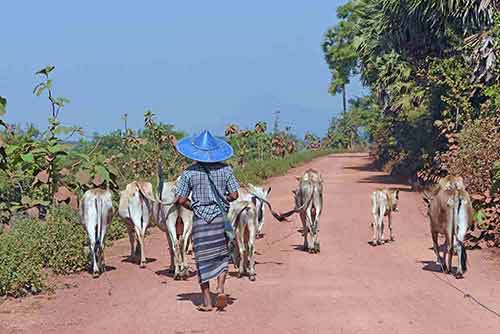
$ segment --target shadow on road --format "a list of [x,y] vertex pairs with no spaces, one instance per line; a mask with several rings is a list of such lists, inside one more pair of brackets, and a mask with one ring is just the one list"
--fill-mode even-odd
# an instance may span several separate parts
[[[198,306],[202,305],[203,301],[201,293],[182,293],[177,295],[177,300],[180,301],[190,301],[194,306]],[[227,295],[226,302],[228,306],[232,305],[237,299],[232,297],[229,295]],[[216,299],[217,295],[215,293],[211,293],[211,296],[213,305],[217,304],[216,303]]]
[[[158,276],[162,276],[172,278],[174,278],[174,272],[169,268],[165,269],[164,269],[156,271],[155,272]],[[184,279],[189,279],[195,276],[196,276],[196,271],[190,270],[189,269],[187,277]]]
[[[121,262],[125,262],[129,263],[138,264],[138,260],[139,259],[128,256],[124,256]],[[155,258],[150,258],[146,257],[146,264],[148,264],[157,261],[157,259]]]
[[438,273],[441,273],[442,271],[442,267],[434,261],[418,261],[419,263],[423,265],[422,270],[427,271]]

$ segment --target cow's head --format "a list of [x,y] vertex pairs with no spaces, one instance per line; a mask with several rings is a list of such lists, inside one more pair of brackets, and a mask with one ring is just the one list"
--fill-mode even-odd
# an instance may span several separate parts
[[257,215],[257,227],[258,225],[257,236],[262,238],[262,233],[264,222],[264,214],[265,204],[263,200],[267,201],[267,199],[271,191],[271,187],[267,188],[251,185],[253,184],[248,184],[248,189],[252,197],[252,201],[256,207]]
[[399,190],[397,189],[395,190],[391,190],[389,194],[391,203],[392,203],[392,211],[397,212],[399,212],[398,204],[399,196]]

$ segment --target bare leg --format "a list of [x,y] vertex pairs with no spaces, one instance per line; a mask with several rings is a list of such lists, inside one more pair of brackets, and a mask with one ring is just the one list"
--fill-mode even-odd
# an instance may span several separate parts
[[223,272],[218,276],[217,281],[218,286],[217,287],[217,309],[219,310],[223,310],[226,306],[225,284],[226,276],[226,272]]
[[203,299],[203,306],[205,309],[206,310],[211,310],[212,308],[212,303],[210,293],[210,289],[209,282],[205,282],[207,283],[202,283],[200,286]]

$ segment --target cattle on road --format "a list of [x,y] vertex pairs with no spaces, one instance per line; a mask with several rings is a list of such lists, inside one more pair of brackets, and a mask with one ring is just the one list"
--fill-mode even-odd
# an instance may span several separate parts
[[235,231],[235,237],[237,245],[235,248],[233,261],[235,266],[238,270],[240,278],[243,275],[248,275],[251,281],[255,281],[255,242],[258,230],[257,213],[257,208],[253,201],[249,200],[241,200],[239,199],[231,203],[228,217]]
[[135,260],[138,255],[140,268],[145,268],[146,260],[144,249],[144,243],[146,230],[150,222],[154,222],[154,216],[153,207],[154,203],[158,201],[154,196],[151,183],[139,181],[135,181],[128,184],[125,190],[120,192],[120,199],[118,213],[121,218],[125,221],[130,242],[131,250],[131,258]]
[[392,224],[392,212],[397,212],[398,210],[399,190],[387,189],[378,189],[371,194],[372,210],[373,220],[372,225],[373,233],[372,246],[380,245],[385,243],[384,236],[384,217],[387,215],[389,232],[389,241],[394,241],[394,238]]
[[108,190],[96,189],[92,189],[85,192],[80,203],[80,220],[86,231],[88,238],[91,257],[91,269],[94,278],[105,271],[104,256],[104,243],[107,225],[111,223],[113,215],[112,193]]
[[162,205],[158,212],[157,224],[160,229],[165,232],[169,246],[170,260],[170,269],[173,273],[175,279],[187,278],[189,269],[188,262],[188,249],[192,232],[193,216],[193,212],[180,205],[175,203],[176,199],[176,182],[164,182],[162,188],[161,203],[155,203],[155,212],[157,212],[157,206]]
[[[458,256],[458,266],[456,274],[456,278],[462,278],[467,269],[467,254],[463,242],[468,229],[473,226],[473,210],[470,197],[465,188],[462,177],[447,176],[441,180],[433,189],[424,191],[424,200],[428,206],[428,213],[433,243],[433,247],[437,260],[437,264],[441,265],[443,271],[447,273],[451,271],[453,252],[455,250]],[[445,235],[445,247],[442,259],[439,253],[438,238],[439,234]]]

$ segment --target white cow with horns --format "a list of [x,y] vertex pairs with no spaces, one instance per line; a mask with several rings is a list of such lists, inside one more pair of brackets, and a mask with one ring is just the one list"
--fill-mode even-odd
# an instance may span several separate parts
[[[192,230],[193,212],[175,203],[176,199],[176,182],[164,182],[161,192],[161,207],[156,215],[157,217],[157,224],[160,229],[166,233],[167,239],[169,244],[170,258],[171,259],[170,268],[174,275],[174,279],[183,279],[187,278],[189,269],[188,262],[188,251]],[[155,212],[159,209],[156,206]]]
[[139,255],[139,264],[141,268],[145,268],[146,260],[144,248],[145,233],[147,228],[150,223],[154,223],[154,204],[159,201],[154,197],[151,183],[140,181],[133,181],[127,185],[125,190],[120,192],[120,199],[118,213],[121,218],[125,221],[130,242],[131,250],[131,258],[134,259]]
[[91,257],[91,270],[94,278],[98,277],[100,273],[105,272],[104,255],[104,243],[107,225],[110,224],[113,216],[112,194],[110,190],[92,189],[85,192],[80,203],[80,220],[86,231],[88,238]]

